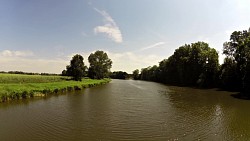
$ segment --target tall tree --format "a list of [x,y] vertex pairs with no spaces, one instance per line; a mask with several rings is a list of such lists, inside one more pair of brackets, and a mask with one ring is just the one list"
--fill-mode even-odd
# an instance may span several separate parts
[[103,79],[104,77],[108,77],[108,73],[109,73],[112,66],[112,62],[110,58],[109,60],[107,53],[98,50],[98,51],[94,52],[96,53],[91,53],[89,57],[88,58],[89,64],[90,62],[89,73],[89,77],[95,79]]
[[[81,81],[82,77],[85,75],[87,67],[84,64],[83,59],[84,59],[81,55],[77,54],[73,56],[71,61],[70,62],[70,66],[69,64],[66,68],[66,75],[71,76],[72,76],[74,80],[79,81]],[[65,72],[64,73],[65,75]]]
[[133,71],[132,76],[134,80],[138,80],[139,78],[139,70],[137,69]]
[[236,31],[231,34],[230,41],[224,43],[223,53],[229,58],[232,58],[236,63],[236,72],[238,76],[241,80],[241,83],[242,91],[249,91],[248,89],[250,85],[249,78],[250,72],[249,68],[250,52],[250,28],[249,30],[237,31]]
[[213,87],[214,83],[217,79],[218,70],[219,66],[218,61],[218,54],[216,50],[212,48],[210,48],[208,44],[203,42],[197,42],[190,45],[186,44],[182,46],[175,50],[174,54],[167,59],[165,59],[159,63],[159,67],[155,65],[156,66],[141,69],[140,79],[142,80],[155,81],[170,84],[178,85],[193,86],[198,85],[202,87]]
[[233,58],[226,57],[224,60],[224,63],[221,65],[219,75],[220,80],[221,84],[221,87],[225,89],[232,90],[240,90],[241,88],[241,78],[238,76],[237,71],[237,65]]

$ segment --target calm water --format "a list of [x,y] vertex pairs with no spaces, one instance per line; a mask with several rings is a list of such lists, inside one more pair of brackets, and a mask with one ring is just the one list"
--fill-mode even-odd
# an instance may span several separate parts
[[0,141],[38,141],[42,140],[47,141],[51,140],[56,141],[81,141],[83,140],[90,141],[135,140],[142,141],[190,140],[250,140],[250,101],[236,99],[230,96],[232,93],[213,90],[215,89],[204,90],[182,87],[166,86],[158,83],[128,80],[114,80],[109,84],[93,88],[89,88],[79,92],[58,96],[53,96],[46,99],[21,101],[8,103],[0,104]]

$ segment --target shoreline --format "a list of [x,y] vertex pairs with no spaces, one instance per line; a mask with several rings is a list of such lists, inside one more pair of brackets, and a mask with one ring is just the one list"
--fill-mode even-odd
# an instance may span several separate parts
[[57,82],[37,83],[24,83],[22,84],[18,83],[2,84],[2,89],[0,92],[0,103],[3,103],[9,101],[16,100],[27,99],[35,97],[44,97],[49,96],[55,94],[68,92],[73,91],[78,91],[83,89],[97,86],[106,84],[110,82],[112,80],[107,78],[99,80],[95,79],[84,79],[81,81],[63,81]]

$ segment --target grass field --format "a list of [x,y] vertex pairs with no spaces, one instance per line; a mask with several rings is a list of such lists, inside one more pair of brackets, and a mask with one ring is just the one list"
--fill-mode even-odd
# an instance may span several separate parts
[[90,87],[107,83],[111,80],[109,79],[95,80],[86,78],[81,81],[76,81],[68,80],[69,78],[68,77],[58,76],[51,76],[31,75],[9,74],[0,74],[0,102],[3,102],[16,99],[20,99],[33,97],[38,96],[45,96],[49,94],[60,93],[66,92],[67,91],[80,90],[84,88]]

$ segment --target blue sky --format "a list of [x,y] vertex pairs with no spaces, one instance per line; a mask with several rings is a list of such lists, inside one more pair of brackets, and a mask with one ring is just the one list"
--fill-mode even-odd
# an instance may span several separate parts
[[6,71],[13,70],[17,70],[31,72],[39,72],[60,73],[69,63],[72,56],[77,53],[84,56],[85,62],[88,66],[87,59],[89,54],[97,50],[102,50],[108,53],[113,62],[112,72],[120,70],[130,73],[134,70],[154,65],[173,54],[174,50],[182,45],[200,41],[208,42],[210,46],[216,49],[220,55],[220,62],[223,62],[222,50],[224,42],[229,40],[230,34],[236,30],[247,30],[250,26],[250,1],[246,0],[211,0],[207,1],[193,0],[186,1],[180,0],[69,0],[0,0],[0,70]]

